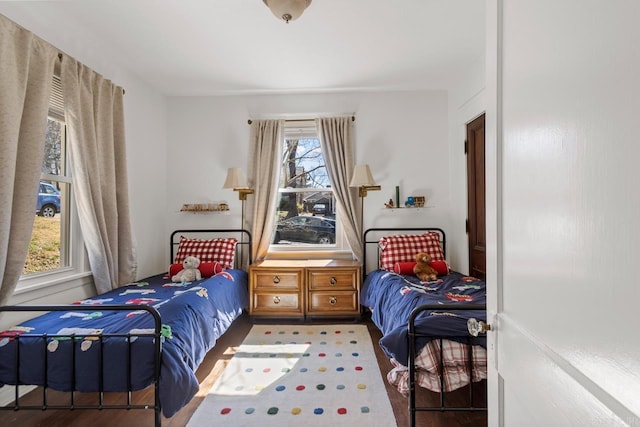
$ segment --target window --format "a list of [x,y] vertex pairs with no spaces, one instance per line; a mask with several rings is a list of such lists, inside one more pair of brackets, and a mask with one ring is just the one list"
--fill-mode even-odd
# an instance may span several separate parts
[[294,121],[287,122],[282,149],[281,168],[279,190],[280,196],[276,212],[276,224],[270,251],[334,251],[342,249],[344,244],[340,225],[336,218],[336,204],[330,180],[325,166],[325,162],[315,127],[315,121]]
[[65,123],[50,116],[47,123],[47,131],[45,139],[45,152],[41,172],[41,178],[35,208],[35,218],[26,262],[22,274],[30,274],[55,270],[68,265],[68,240],[65,235],[68,228],[68,204],[69,184],[66,179],[65,142]]
[[39,190],[35,204],[35,218],[26,261],[23,270],[23,274],[17,289],[28,287],[50,281],[53,277],[67,276],[80,270],[85,270],[83,245],[80,236],[78,222],[72,198],[71,172],[69,166],[67,150],[66,127],[64,120],[64,108],[60,80],[54,76],[45,141],[45,152],[42,165]]

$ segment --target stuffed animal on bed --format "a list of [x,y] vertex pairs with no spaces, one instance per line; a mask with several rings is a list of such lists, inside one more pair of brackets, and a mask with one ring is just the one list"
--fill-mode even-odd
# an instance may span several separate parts
[[183,261],[183,269],[176,274],[171,278],[172,282],[182,283],[187,282],[191,282],[195,280],[201,280],[201,273],[198,267],[200,265],[200,261],[197,257],[191,256],[187,256]]
[[430,266],[431,258],[427,253],[421,252],[416,255],[416,264],[413,269],[415,275],[422,281],[433,281],[437,280],[437,272],[434,268]]

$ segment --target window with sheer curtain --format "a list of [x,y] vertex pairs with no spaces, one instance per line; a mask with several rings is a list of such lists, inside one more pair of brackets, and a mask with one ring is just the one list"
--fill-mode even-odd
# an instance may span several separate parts
[[290,121],[285,124],[284,138],[279,151],[281,155],[281,168],[278,186],[278,197],[276,211],[275,226],[270,252],[322,251],[334,251],[343,249],[344,242],[341,224],[336,215],[336,200],[326,166],[324,157],[314,121]]
[[324,256],[332,256],[342,249],[356,259],[362,259],[362,236],[357,223],[358,212],[355,189],[348,186],[354,167],[352,132],[353,116],[344,116],[299,120],[252,120],[250,145],[249,184],[255,188],[254,198],[249,202],[251,229],[254,239],[253,260],[263,260],[269,253],[289,251],[301,253],[317,252]]
[[73,248],[83,248],[81,238],[78,245],[70,245],[71,228],[77,228],[77,215],[71,204],[72,185],[67,153],[66,124],[64,118],[64,107],[59,76],[53,76],[52,92],[50,97],[46,131],[44,139],[44,150],[39,187],[35,209],[35,218],[26,260],[19,288],[30,278],[38,277],[41,282],[50,275],[72,267],[79,262],[73,262]]

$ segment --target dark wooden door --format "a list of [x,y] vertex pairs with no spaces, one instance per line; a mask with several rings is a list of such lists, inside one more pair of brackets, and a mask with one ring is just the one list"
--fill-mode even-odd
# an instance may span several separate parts
[[469,275],[485,280],[486,270],[486,240],[485,189],[485,116],[484,114],[467,124],[467,139],[466,143],[467,159],[468,199],[468,223],[467,227],[469,255]]

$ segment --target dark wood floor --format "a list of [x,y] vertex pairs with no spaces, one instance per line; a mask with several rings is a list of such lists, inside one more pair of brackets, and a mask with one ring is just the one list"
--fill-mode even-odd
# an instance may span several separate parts
[[[0,413],[0,425],[5,426],[34,427],[39,426],[55,427],[80,426],[100,427],[105,426],[153,426],[153,415],[151,411],[106,410],[102,411],[74,410],[25,411],[4,411]],[[190,403],[169,419],[163,418],[162,427],[184,427],[232,356],[236,347],[240,345],[253,325],[246,314],[237,320],[209,353],[199,368],[196,374],[200,384],[200,390]],[[422,412],[417,414],[416,426],[449,427],[483,427],[487,425],[487,416],[485,412],[460,413],[446,412]],[[386,389],[394,411],[398,427],[409,426],[408,418],[407,399],[386,382],[386,374],[391,368],[390,363],[377,344],[381,336],[379,330],[366,318],[363,322],[368,326],[373,342],[381,372],[385,379]],[[417,400],[417,406],[431,406],[438,405],[438,394],[420,389]],[[447,394],[447,404],[465,406],[468,393],[468,387],[455,392]],[[150,402],[151,391],[143,391],[134,394],[134,401]],[[479,395],[485,397],[486,383],[482,382],[474,386]],[[33,403],[42,399],[39,393],[33,393],[26,399],[33,399]],[[49,403],[54,402],[57,397],[55,392],[48,395]],[[24,399],[23,404],[29,401]]]

